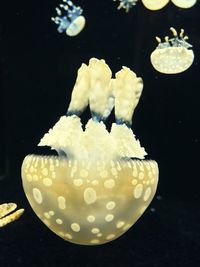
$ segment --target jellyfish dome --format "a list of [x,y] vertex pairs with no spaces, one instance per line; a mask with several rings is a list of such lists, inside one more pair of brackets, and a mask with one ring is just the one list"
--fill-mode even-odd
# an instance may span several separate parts
[[[77,79],[73,90],[67,114],[61,117],[54,126],[40,141],[39,146],[48,146],[57,151],[58,156],[47,156],[29,155],[25,157],[22,166],[22,177],[24,190],[30,204],[37,215],[49,229],[64,239],[77,244],[88,245],[96,245],[105,243],[115,239],[127,231],[138,219],[144,212],[150,203],[156,191],[158,180],[158,164],[152,160],[144,160],[146,152],[131,130],[132,116],[139,101],[143,86],[142,78],[137,77],[135,73],[125,66],[112,79],[112,73],[105,61],[91,58],[88,65],[83,64],[78,71]],[[89,103],[92,117],[83,128],[80,117]],[[114,106],[116,121],[112,123],[111,131],[107,130],[105,122],[112,110]]]
[[169,0],[142,0],[143,5],[148,9],[153,11],[161,9],[169,3]]
[[196,4],[197,0],[171,0],[174,4],[175,5],[181,8],[190,8],[194,6]]
[[84,16],[81,15],[83,10],[79,7],[76,7],[71,1],[67,0],[63,0],[63,4],[60,4],[59,7],[56,8],[57,15],[56,17],[52,17],[51,19],[55,24],[59,25],[58,28],[58,32],[61,33],[65,31],[68,36],[75,36],[79,34],[83,29],[85,25],[85,20]]
[[166,74],[175,74],[183,72],[189,68],[192,64],[194,60],[194,54],[192,50],[191,51],[192,45],[187,42],[188,36],[184,36],[184,30],[182,29],[179,35],[179,37],[176,30],[172,27],[169,29],[171,30],[173,34],[173,38],[169,39],[168,35],[167,37],[166,35],[165,40],[162,44],[160,37],[156,37],[158,44],[157,48],[153,51],[150,57],[151,62],[154,68],[159,72]]
[[[138,0],[118,0],[120,3],[119,4],[118,9],[125,9],[126,12],[130,12],[128,11],[135,6]],[[117,1],[117,0],[113,0],[113,1]]]

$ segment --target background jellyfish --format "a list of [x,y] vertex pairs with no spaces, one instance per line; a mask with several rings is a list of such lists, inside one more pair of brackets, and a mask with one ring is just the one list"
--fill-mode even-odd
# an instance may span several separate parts
[[24,211],[24,209],[20,209],[14,212],[12,211],[16,210],[17,206],[15,203],[5,203],[0,205],[0,227],[2,227],[20,218]]
[[[61,237],[73,243],[88,245],[93,245],[105,243],[117,238],[129,229],[143,213],[153,198],[156,191],[158,180],[158,167],[156,162],[152,160],[144,160],[146,153],[144,149],[136,139],[130,127],[132,123],[132,116],[140,98],[143,87],[142,79],[136,76],[136,74],[126,67],[116,73],[115,78],[112,78],[112,73],[105,61],[93,58],[89,61],[89,65],[83,64],[78,71],[78,76],[72,94],[70,105],[66,116],[62,116],[52,129],[41,139],[39,146],[49,146],[57,151],[59,156],[48,156],[28,155],[24,160],[22,166],[22,177],[24,190],[33,209],[41,220],[54,232]],[[81,123],[80,116],[89,103],[92,118],[88,120],[84,130]],[[111,132],[107,131],[105,121],[115,106],[116,123],[112,124]]]
[[168,4],[170,0],[142,0],[143,5],[148,9],[153,10],[157,10],[161,9]]
[[181,8],[190,8],[195,5],[197,1],[195,0],[171,0],[175,5]]
[[192,50],[189,48],[192,48],[192,45],[187,42],[188,36],[184,36],[184,31],[182,28],[179,37],[176,31],[172,26],[170,29],[171,30],[173,34],[173,38],[169,39],[168,35],[165,37],[165,41],[161,43],[161,39],[158,37],[156,37],[157,42],[158,40],[158,45],[154,51],[152,53],[150,57],[151,62],[154,68],[158,71],[162,73],[169,74],[175,74],[180,73],[186,70],[192,65],[194,58],[194,54]]
[[[120,2],[119,7],[118,5],[118,9],[122,9],[121,8],[125,9],[126,12],[130,12],[128,11],[135,6],[138,0],[118,0]],[[117,0],[113,0],[113,1],[117,1]]]
[[59,25],[58,28],[58,32],[61,33],[65,31],[68,36],[75,36],[79,34],[81,32],[85,25],[85,20],[84,16],[81,15],[83,10],[78,6],[75,6],[71,1],[67,0],[63,0],[63,4],[60,4],[59,7],[61,8],[56,7],[57,16],[56,17],[52,17],[51,19],[54,23]]

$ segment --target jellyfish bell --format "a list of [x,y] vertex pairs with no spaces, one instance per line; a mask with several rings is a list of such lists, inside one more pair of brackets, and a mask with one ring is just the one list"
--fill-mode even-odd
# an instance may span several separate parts
[[[25,157],[22,166],[22,177],[24,190],[30,204],[37,215],[49,229],[64,239],[77,244],[88,245],[99,245],[116,239],[129,229],[144,212],[150,203],[156,191],[158,180],[158,167],[156,162],[152,160],[145,160],[146,152],[131,130],[132,118],[143,89],[143,80],[128,68],[124,67],[112,78],[111,70],[104,60],[92,58],[87,65],[83,63],[78,72],[77,79],[72,92],[71,101],[66,115],[60,117],[59,121],[43,137],[40,141],[39,146],[48,146],[57,151],[59,156],[47,156],[29,155]],[[92,117],[83,128],[80,116],[89,103]],[[107,131],[105,122],[114,106],[116,122],[112,124],[111,130]]]
[[174,4],[175,5],[181,8],[190,8],[194,6],[196,4],[197,0],[171,0]]
[[80,7],[75,6],[71,1],[67,0],[63,0],[63,4],[60,4],[59,7],[56,7],[57,16],[56,17],[52,17],[51,19],[54,23],[58,25],[58,32],[61,33],[65,31],[68,36],[75,36],[79,34],[83,29],[85,25],[85,17],[82,15],[81,15],[83,11]]
[[169,3],[169,0],[142,0],[143,5],[148,9],[153,11],[161,9]]
[[78,17],[72,21],[68,28],[66,30],[66,34],[69,36],[75,36],[79,34],[83,29],[85,26],[85,18],[84,16],[80,16]]
[[150,57],[151,62],[154,68],[159,72],[166,74],[175,74],[183,72],[189,68],[192,64],[194,60],[194,54],[192,50],[191,51],[192,45],[187,42],[188,37],[184,35],[184,30],[182,29],[179,35],[179,37],[176,31],[172,26],[170,29],[171,30],[173,34],[173,38],[169,39],[168,35],[165,37],[165,41],[161,43],[161,39],[158,37],[156,37],[158,44],[157,48],[153,51]]

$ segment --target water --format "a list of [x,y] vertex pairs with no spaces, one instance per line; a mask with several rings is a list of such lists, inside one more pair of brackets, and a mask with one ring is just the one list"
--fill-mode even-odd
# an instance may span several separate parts
[[[81,1],[75,3],[83,8],[86,19],[86,26],[80,34],[71,38],[57,32],[56,27],[51,20],[57,1],[43,1],[39,4],[35,1],[25,1],[8,3],[4,0],[1,4],[0,40],[1,44],[1,94],[0,117],[1,121],[0,180],[0,203],[13,202],[26,209],[24,215],[17,221],[0,230],[0,266],[113,266],[199,266],[200,260],[198,253],[200,248],[198,220],[200,216],[198,204],[199,197],[198,162],[199,140],[199,86],[200,6],[199,2],[191,9],[181,9],[171,4],[159,11],[148,11],[140,2],[128,14],[117,10],[116,3],[109,0]],[[132,128],[151,158],[158,162],[160,172],[157,196],[162,196],[161,201],[155,198],[150,206],[134,227],[117,240],[102,246],[88,247],[73,245],[64,241],[49,231],[33,212],[24,194],[21,179],[21,163],[26,155],[32,153],[45,153],[37,148],[37,144],[45,132],[66,112],[70,99],[71,91],[76,78],[76,73],[82,62],[87,63],[91,57],[104,58],[115,74],[123,65],[129,67],[144,79],[144,91],[134,115]],[[150,55],[156,46],[155,36],[166,36],[171,26],[177,29],[184,28],[195,53],[194,63],[186,72],[175,75],[164,75],[155,71],[150,62]],[[83,115],[83,121],[88,121],[89,111]],[[114,117],[112,113],[109,125]]]

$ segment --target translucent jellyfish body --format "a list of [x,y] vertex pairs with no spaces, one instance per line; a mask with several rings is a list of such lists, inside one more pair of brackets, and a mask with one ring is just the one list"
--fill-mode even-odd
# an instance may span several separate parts
[[81,32],[85,25],[85,20],[84,16],[81,15],[83,10],[78,6],[78,7],[74,5],[71,1],[67,0],[63,0],[63,4],[60,4],[59,7],[56,8],[57,16],[51,18],[54,23],[58,25],[58,32],[61,33],[65,31],[68,36],[75,36],[79,34]]
[[22,209],[16,210],[17,206],[15,203],[5,203],[0,205],[0,227],[2,227],[20,218],[24,211],[24,209]]
[[[52,129],[41,139],[39,146],[49,146],[57,151],[60,156],[48,156],[28,155],[24,160],[22,166],[22,172],[23,186],[27,197],[33,209],[40,219],[55,233],[64,239],[77,244],[94,245],[105,243],[117,238],[129,229],[143,213],[151,201],[156,191],[158,180],[158,167],[156,162],[152,160],[143,160],[146,153],[134,135],[130,127],[134,110],[138,103],[143,87],[142,79],[137,77],[135,73],[125,67],[112,78],[111,71],[105,61],[92,58],[87,65],[83,64],[78,71],[77,79],[73,90],[70,104],[66,116],[62,116]],[[83,129],[80,116],[89,103],[92,116]],[[107,130],[104,122],[111,112],[114,106],[116,122],[112,124],[111,131]]]
[[147,9],[151,10],[155,11],[153,10],[157,10],[161,9],[169,3],[169,0],[142,0],[142,2]]
[[175,5],[181,8],[190,8],[196,4],[197,0],[171,0]]
[[112,0],[114,1],[118,1],[120,2],[118,8],[119,9],[125,9],[126,12],[130,12],[128,11],[135,6],[138,0]]
[[169,74],[175,74],[180,73],[186,70],[192,65],[194,58],[194,54],[192,50],[191,51],[192,45],[187,42],[188,37],[184,35],[184,30],[182,29],[179,35],[179,37],[175,29],[171,27],[170,30],[171,30],[173,34],[173,38],[169,39],[168,35],[167,37],[166,35],[165,40],[162,44],[160,37],[156,37],[157,42],[158,40],[158,45],[156,49],[152,52],[150,59],[153,66],[156,70],[162,73]]

